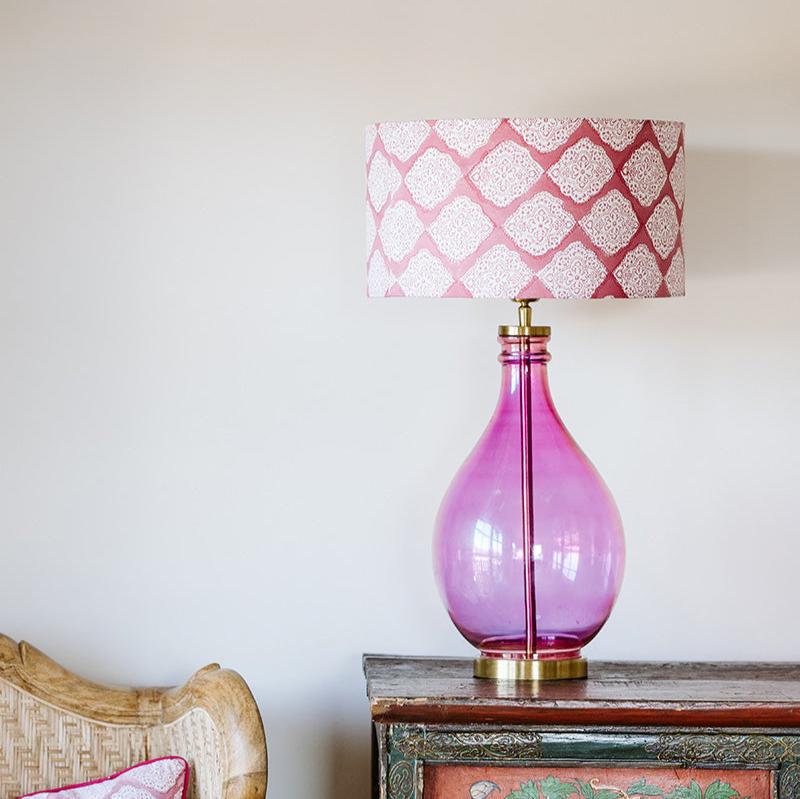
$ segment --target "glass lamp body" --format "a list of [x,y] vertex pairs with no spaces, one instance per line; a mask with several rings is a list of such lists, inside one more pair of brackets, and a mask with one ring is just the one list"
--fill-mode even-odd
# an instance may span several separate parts
[[574,659],[606,622],[618,594],[624,569],[625,549],[621,519],[614,500],[600,475],[566,430],[553,405],[547,381],[548,336],[525,338],[500,336],[502,379],[499,400],[489,425],[450,485],[437,516],[434,539],[434,566],[439,589],[451,619],[465,638],[486,658],[537,659]]

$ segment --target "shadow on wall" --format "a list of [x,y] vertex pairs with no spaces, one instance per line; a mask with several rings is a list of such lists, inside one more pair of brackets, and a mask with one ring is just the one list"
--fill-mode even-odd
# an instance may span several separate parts
[[[705,276],[723,269],[726,274],[739,274],[752,271],[796,268],[797,187],[800,183],[800,154],[753,151],[726,151],[700,150],[692,151],[690,147],[687,153],[687,273]],[[764,252],[769,253],[769,263],[764,262]]]
[[[704,323],[714,316],[717,324],[728,330],[738,329],[745,308],[731,305],[726,314],[716,314],[706,305],[702,309],[696,302],[752,301],[773,298],[779,309],[784,305],[784,296],[794,292],[800,279],[795,229],[798,223],[797,187],[800,183],[800,153],[751,150],[726,150],[692,149],[690,144],[687,153],[687,184],[684,247],[686,255],[687,316],[701,314]],[[614,315],[618,324],[621,317],[634,317],[653,313],[654,307],[647,304],[596,302],[581,310],[585,319]],[[777,318],[769,320],[776,330],[784,322]],[[706,284],[706,291],[698,291],[701,283]]]
[[371,733],[369,719],[365,717],[364,723],[357,726],[332,725],[328,739],[328,753],[327,764],[328,778],[327,783],[330,787],[329,799],[354,799],[358,797],[369,798],[371,789],[370,781],[371,769]]

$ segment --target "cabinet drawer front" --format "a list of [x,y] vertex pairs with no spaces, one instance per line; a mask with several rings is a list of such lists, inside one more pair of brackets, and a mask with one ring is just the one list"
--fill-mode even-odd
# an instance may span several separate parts
[[429,764],[424,767],[423,799],[770,799],[773,795],[773,771],[762,769],[721,769],[652,768],[640,766],[606,768],[588,765],[564,767],[528,767]]

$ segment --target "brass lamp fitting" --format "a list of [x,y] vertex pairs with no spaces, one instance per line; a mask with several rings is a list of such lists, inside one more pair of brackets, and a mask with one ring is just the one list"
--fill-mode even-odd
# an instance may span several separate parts
[[549,337],[552,329],[548,326],[536,326],[532,325],[532,312],[531,303],[538,301],[538,297],[533,299],[515,299],[514,302],[518,303],[518,325],[500,325],[498,329],[499,336],[504,337]]

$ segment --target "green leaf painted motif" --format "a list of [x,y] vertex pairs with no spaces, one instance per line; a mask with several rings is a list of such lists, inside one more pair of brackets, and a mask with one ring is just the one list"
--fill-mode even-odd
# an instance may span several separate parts
[[537,786],[534,781],[531,780],[520,785],[519,789],[511,791],[505,799],[539,799],[539,794]]
[[647,784],[646,779],[645,778],[641,778],[629,787],[627,793],[630,795],[646,796],[650,797],[659,796],[663,796],[664,792],[659,786]]
[[693,779],[689,786],[678,786],[668,793],[658,786],[647,783],[646,778],[640,778],[630,786],[625,793],[620,789],[605,787],[595,788],[591,783],[578,779],[566,781],[550,775],[537,784],[532,780],[521,784],[518,789],[512,791],[504,799],[568,799],[574,796],[578,799],[618,799],[626,793],[629,797],[657,797],[661,799],[750,799],[750,797],[742,797],[730,784],[717,780],[709,785],[704,793],[697,781]]
[[[541,789],[542,793],[546,799],[564,799],[578,792],[577,786],[573,783],[564,781],[552,776],[547,776],[541,783]],[[720,797],[717,799],[726,799],[726,797]],[[597,799],[597,794],[594,798]]]
[[737,797],[739,796],[738,792],[727,783],[717,780],[708,786],[705,793],[705,799],[730,799],[730,797]]
[[703,792],[696,780],[692,780],[690,786],[679,786],[673,789],[670,793],[666,795],[666,799],[703,799]]

